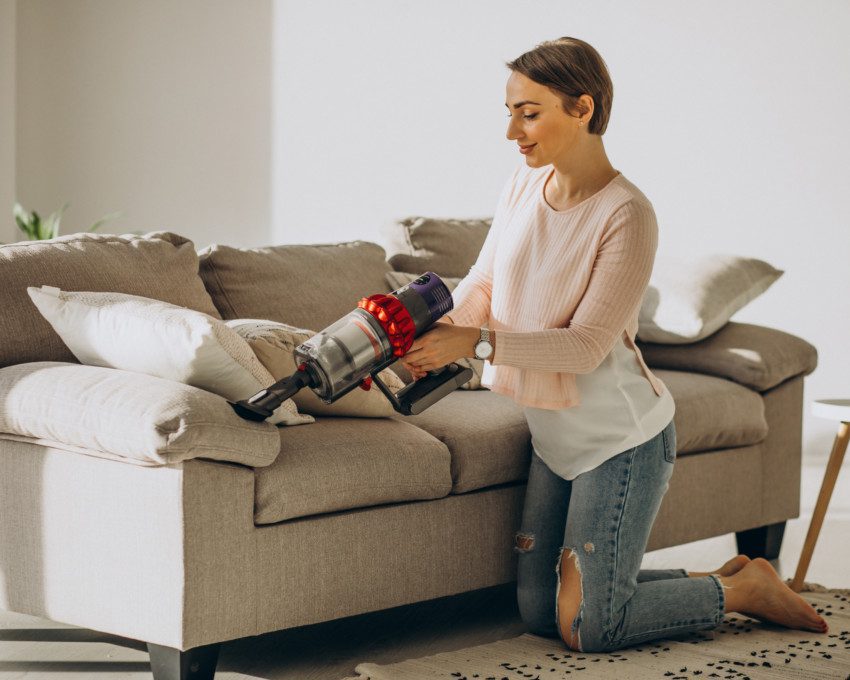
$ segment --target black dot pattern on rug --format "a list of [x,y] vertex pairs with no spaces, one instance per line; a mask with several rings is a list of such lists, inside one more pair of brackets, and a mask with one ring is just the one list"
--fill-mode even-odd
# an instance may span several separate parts
[[[531,680],[545,680],[570,676],[592,668],[597,669],[604,668],[611,678],[630,678],[628,663],[632,660],[622,652],[646,654],[661,658],[670,650],[669,641],[699,645],[713,642],[721,636],[734,636],[748,633],[756,627],[780,630],[788,630],[770,622],[727,614],[719,625],[713,629],[688,633],[655,642],[644,643],[615,652],[595,654],[571,651],[560,653],[551,652],[544,654],[552,663],[540,664],[501,662],[504,673],[499,675],[457,672],[451,673],[451,677],[460,680],[515,680],[522,677]],[[762,673],[798,662],[796,666],[805,667],[810,660],[831,660],[834,654],[846,654],[850,649],[850,629],[820,634],[809,634],[799,630],[800,638],[772,648],[751,649],[744,652],[746,659],[719,658],[714,661],[691,663],[666,669],[658,677],[673,680],[683,680],[696,677],[729,680],[750,680],[750,674],[757,669]],[[811,603],[818,613],[825,617],[831,616],[833,612],[850,608],[850,598],[842,594],[834,593],[834,602],[821,605]],[[844,680],[850,680],[849,674]]]

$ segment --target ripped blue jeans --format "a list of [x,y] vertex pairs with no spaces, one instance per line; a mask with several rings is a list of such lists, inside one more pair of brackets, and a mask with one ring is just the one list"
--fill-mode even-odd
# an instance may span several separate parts
[[581,580],[582,601],[570,630],[584,652],[606,652],[652,640],[717,626],[724,618],[725,598],[719,576],[689,577],[684,569],[656,570],[640,569],[650,532],[673,471],[676,455],[676,435],[673,420],[651,440],[617,455],[570,481],[555,475],[533,450],[520,530],[513,550],[518,553],[517,593],[520,616],[534,634],[559,638],[557,600],[560,584],[561,552],[576,560]]

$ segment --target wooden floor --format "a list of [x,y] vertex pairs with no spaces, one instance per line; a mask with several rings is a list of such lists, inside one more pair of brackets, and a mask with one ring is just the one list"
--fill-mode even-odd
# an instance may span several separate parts
[[[526,631],[516,608],[515,585],[483,590],[452,597],[222,644],[218,680],[335,680],[353,674],[356,664],[362,661],[388,663],[514,637]],[[152,678],[145,647],[134,641],[12,613],[0,612],[0,680],[24,678],[44,680]],[[830,587],[850,588],[850,460],[842,469],[806,579]],[[734,534],[648,553],[642,562],[645,568],[683,567],[693,571],[710,571],[736,553]],[[793,577],[820,484],[825,461],[814,461],[803,467],[801,517],[788,523],[780,556],[773,564],[783,578]]]

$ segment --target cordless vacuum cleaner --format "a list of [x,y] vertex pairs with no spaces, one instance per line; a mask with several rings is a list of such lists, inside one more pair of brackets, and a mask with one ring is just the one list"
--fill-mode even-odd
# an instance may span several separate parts
[[373,380],[398,412],[407,415],[418,414],[471,379],[472,369],[453,363],[432,371],[394,394],[378,377],[379,372],[406,354],[415,339],[424,333],[441,317],[453,308],[453,300],[447,287],[437,275],[429,271],[405,286],[389,294],[376,294],[361,299],[354,310],[295,348],[294,353],[295,372],[249,398],[230,404],[237,414],[248,420],[261,421],[271,416],[274,410],[304,387],[309,387],[328,405],[357,387],[370,390]]

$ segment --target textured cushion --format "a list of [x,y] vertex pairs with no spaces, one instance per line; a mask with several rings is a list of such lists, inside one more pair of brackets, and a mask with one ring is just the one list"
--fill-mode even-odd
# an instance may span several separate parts
[[[531,438],[523,409],[508,397],[488,390],[466,391],[456,390],[421,413],[413,416],[393,415],[394,419],[414,424],[445,443],[451,453],[452,493],[462,493],[494,485],[526,479],[531,456]],[[680,455],[715,449],[740,447],[758,443],[765,439],[768,429],[761,395],[725,379],[688,372],[658,370],[657,375],[670,390],[676,404],[674,420],[677,431],[677,450]]]
[[248,249],[243,249],[220,245],[212,245],[200,251],[200,274],[215,304],[224,319],[265,319],[284,323],[301,328],[314,328],[322,330],[356,308],[360,299],[374,294],[390,292],[383,275],[391,269],[385,260],[385,251],[378,245],[363,240],[344,243],[308,245],[298,244]]
[[266,466],[274,461],[280,448],[279,434],[273,424],[245,421],[235,414],[225,399],[206,391],[177,382],[135,372],[62,362],[32,362],[0,368],[0,438],[18,438],[80,453],[143,465],[166,465],[197,457],[234,462],[252,466]]
[[397,414],[392,417],[421,428],[446,445],[451,453],[452,494],[463,493],[503,483],[526,479],[531,457],[531,437],[523,409],[509,397],[485,389],[472,391],[455,390],[419,414],[408,416]]
[[768,429],[763,399],[760,394],[726,379],[696,373],[657,369],[653,371],[666,385],[674,398],[676,409],[674,420],[677,431],[677,449],[680,454],[685,454],[722,448],[731,448],[751,445],[761,442],[767,437]]
[[[251,319],[237,319],[224,322],[247,341],[254,353],[276,381],[292,375],[297,369],[294,353],[295,347],[316,335],[315,331],[298,328],[274,321]],[[300,413],[318,416],[386,417],[396,412],[388,399],[375,385],[368,390],[355,388],[331,404],[326,404],[312,389],[303,388],[292,397]],[[406,385],[390,368],[386,368],[377,374],[391,392],[396,393]]]
[[691,258],[673,257],[669,256],[656,258],[651,277],[639,314],[639,328],[636,337],[645,342],[676,344],[695,342],[711,335],[728,322],[731,316],[761,294],[784,273],[761,260],[730,255],[715,254]]
[[704,340],[686,345],[674,345],[647,343],[637,343],[646,362],[651,368],[662,368],[702,373],[723,377],[760,392],[765,391],[794,376],[811,374],[817,366],[817,350],[813,345],[796,336],[779,330],[757,325],[729,321],[724,327]]
[[[461,366],[468,367],[474,372],[472,378],[461,386],[460,389],[472,390],[487,389],[481,385],[481,379],[485,361],[472,357],[458,359],[455,363]],[[396,290],[408,284],[417,278],[422,275],[404,272],[393,271],[386,273],[386,279],[392,290]],[[454,291],[461,279],[457,277],[450,277],[440,276],[441,279],[450,292]],[[452,316],[449,312],[448,316]]]
[[368,422],[355,418],[318,418],[312,428],[293,428],[281,437],[281,452],[273,465],[255,471],[255,524],[267,524],[304,516],[385,504],[442,498],[451,491],[450,456],[445,445],[412,424],[388,419],[376,419]]
[[82,233],[47,240],[0,245],[0,354],[0,366],[31,361],[46,360],[74,362],[75,358],[48,323],[34,308],[26,292],[27,287],[47,285],[73,290],[113,291],[146,296],[203,312],[218,317],[218,313],[198,274],[198,258],[192,240],[167,232],[153,232],[143,236]]
[[[232,401],[246,399],[273,383],[274,379],[256,357],[247,342],[221,320],[206,314],[167,303],[138,296],[106,292],[64,292],[52,287],[32,288],[28,291],[38,309],[68,346],[78,360],[85,364],[129,370],[181,382],[214,392]],[[295,425],[314,422],[312,416],[298,413],[294,402],[288,398],[268,420],[274,424]]]
[[381,239],[392,269],[398,271],[423,273],[430,270],[441,276],[452,277],[464,277],[475,262],[489,231],[493,218],[467,219],[445,219],[413,216],[385,223],[381,227]]

